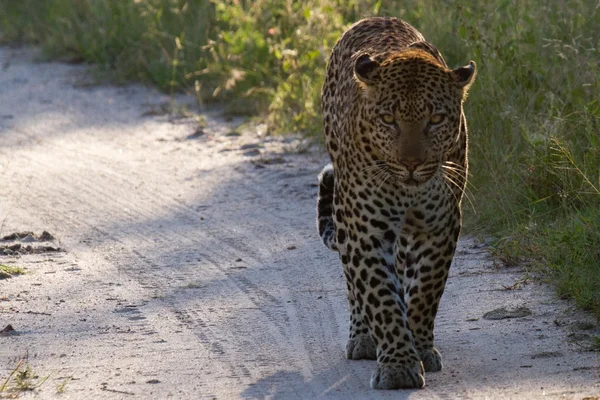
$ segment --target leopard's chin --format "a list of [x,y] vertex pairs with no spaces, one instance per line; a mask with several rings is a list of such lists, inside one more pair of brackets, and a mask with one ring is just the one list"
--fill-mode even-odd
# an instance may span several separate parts
[[404,187],[410,189],[420,189],[426,186],[433,176],[429,176],[424,179],[417,179],[412,176],[409,177],[405,179],[401,180],[400,179],[400,184]]

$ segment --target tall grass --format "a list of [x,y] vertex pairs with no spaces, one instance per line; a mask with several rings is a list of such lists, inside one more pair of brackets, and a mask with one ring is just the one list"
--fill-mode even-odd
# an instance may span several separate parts
[[191,81],[187,76],[206,68],[209,63],[205,47],[213,31],[215,17],[214,8],[208,1],[186,1],[156,0],[148,1],[112,0],[0,0],[0,25],[4,40],[40,43],[47,57],[96,63],[119,81],[142,80],[155,84],[166,90],[181,89]]
[[451,67],[474,59],[480,71],[466,106],[471,134],[471,168],[470,193],[475,207],[467,209],[470,230],[490,232],[500,239],[496,249],[509,255],[532,258],[555,278],[560,293],[571,296],[600,316],[600,134],[600,28],[600,8],[596,0],[546,1],[535,0],[480,2],[472,0],[429,1],[425,0],[309,0],[302,2],[287,0],[0,0],[0,27],[4,40],[39,43],[48,57],[92,62],[119,81],[136,80],[152,83],[167,91],[190,90],[202,101],[220,101],[229,112],[261,114],[273,132],[302,132],[310,136],[320,133],[320,89],[329,52],[342,31],[361,17],[376,15],[398,16],[413,24],[442,51]]

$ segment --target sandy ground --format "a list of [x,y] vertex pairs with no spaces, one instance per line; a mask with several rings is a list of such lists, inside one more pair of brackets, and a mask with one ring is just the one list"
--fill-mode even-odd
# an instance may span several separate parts
[[[588,351],[596,321],[554,296],[552,290],[527,275],[522,267],[508,267],[493,261],[483,244],[469,237],[462,239],[437,319],[436,337],[446,365],[442,372],[427,374],[425,390],[381,392],[368,388],[373,361],[351,361],[344,359],[347,313],[343,278],[338,258],[321,245],[315,229],[316,176],[327,157],[296,138],[269,138],[261,126],[234,133],[240,121],[226,120],[217,113],[208,113],[204,129],[192,118],[157,112],[170,99],[144,87],[89,86],[86,67],[32,61],[32,52],[0,48],[0,236],[31,230],[34,236],[0,241],[0,264],[25,267],[27,274],[0,281],[0,330],[10,323],[15,331],[0,334],[0,386],[23,357],[37,375],[50,377],[37,390],[21,393],[22,398],[101,399],[316,399],[567,399],[600,398],[600,354]],[[43,230],[55,239],[40,238]]]

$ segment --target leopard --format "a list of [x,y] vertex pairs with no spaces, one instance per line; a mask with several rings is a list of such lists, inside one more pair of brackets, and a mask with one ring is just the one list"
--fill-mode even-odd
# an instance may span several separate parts
[[321,94],[325,146],[331,162],[322,169],[318,179],[317,229],[326,247],[338,253],[346,282],[350,318],[346,357],[351,360],[368,359],[377,361],[369,385],[374,389],[408,389],[425,387],[425,372],[442,370],[441,354],[434,344],[434,323],[456,248],[462,225],[461,205],[468,176],[468,148],[467,125],[463,105],[476,75],[476,64],[472,60],[465,66],[450,69],[438,49],[426,40],[418,30],[403,20],[391,17],[373,17],[360,20],[345,30],[331,51]]

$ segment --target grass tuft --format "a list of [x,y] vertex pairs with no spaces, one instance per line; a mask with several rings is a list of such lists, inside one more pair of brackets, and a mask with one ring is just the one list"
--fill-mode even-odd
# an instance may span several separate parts
[[56,393],[58,394],[62,394],[66,392],[66,388],[67,384],[74,378],[71,376],[65,378],[64,379],[61,383],[57,385]]
[[10,266],[0,264],[0,280],[10,278],[16,275],[20,275],[25,273],[24,269],[20,267]]
[[0,398],[16,398],[24,392],[32,391],[43,385],[50,375],[41,378],[31,369],[30,365],[26,363],[26,359],[21,359],[17,364],[15,368],[11,371],[9,375],[0,386]]

